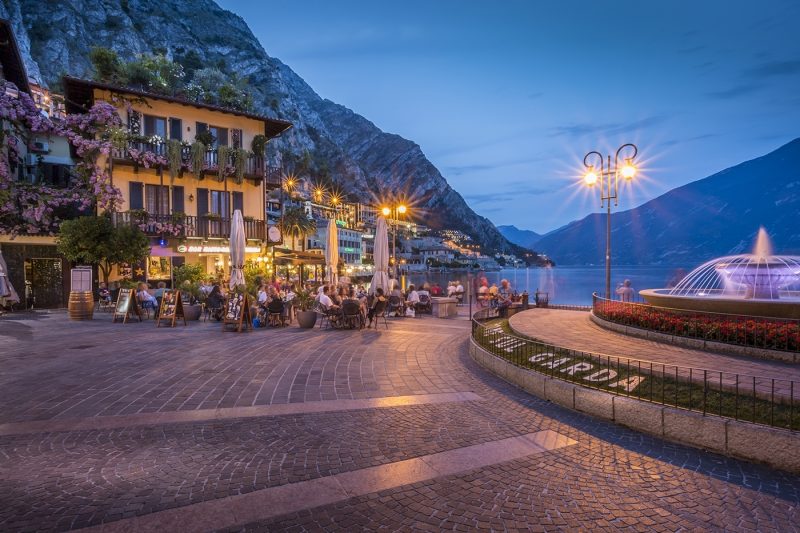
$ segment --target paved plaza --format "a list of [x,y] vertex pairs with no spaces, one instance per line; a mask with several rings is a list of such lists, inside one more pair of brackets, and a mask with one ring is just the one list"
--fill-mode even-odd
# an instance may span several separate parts
[[525,393],[486,373],[468,357],[469,320],[424,318],[390,320],[389,329],[363,331],[262,329],[249,333],[222,333],[217,323],[192,323],[186,327],[156,329],[154,323],[111,324],[108,315],[86,323],[69,322],[63,312],[0,318],[0,529],[9,531],[62,530],[90,527],[97,531],[234,531],[377,530],[428,531],[451,530],[795,531],[800,529],[800,477],[671,443],[555,406]]

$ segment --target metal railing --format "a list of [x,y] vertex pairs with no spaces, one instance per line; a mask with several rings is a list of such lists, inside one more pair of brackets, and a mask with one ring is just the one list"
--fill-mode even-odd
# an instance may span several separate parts
[[654,403],[744,421],[793,430],[800,429],[800,407],[796,399],[800,382],[773,378],[765,378],[716,370],[674,365],[639,359],[624,358],[556,346],[508,332],[506,321],[498,318],[495,310],[483,309],[472,316],[472,337],[482,348],[516,365],[550,377],[574,383],[586,387]]
[[[219,218],[214,216],[166,215],[143,214],[136,212],[127,211],[113,213],[112,219],[115,225],[129,225],[138,228],[148,235],[155,236],[164,235],[185,238],[191,237],[202,238],[229,238],[231,229],[231,218]],[[244,223],[245,235],[247,239],[266,240],[266,224],[263,220],[245,219]]]
[[[267,165],[267,159],[263,156],[250,154],[245,161],[244,176],[251,179],[264,180],[269,184],[280,186],[281,168]],[[150,153],[157,157],[167,159],[167,143],[155,143],[140,141],[128,141],[125,149],[112,148],[112,156],[115,160],[124,162],[135,163],[135,159],[130,155],[130,150],[135,150],[141,153],[146,152]],[[216,172],[219,164],[218,150],[214,149],[207,149],[204,156],[204,165],[208,173]],[[191,168],[191,146],[181,146],[181,161],[184,169]],[[225,164],[230,167],[234,167],[234,155],[230,153]]]
[[707,312],[700,312],[658,307],[650,305],[609,300],[594,293],[592,311],[599,318],[614,323],[677,336],[748,347],[791,352],[800,352],[800,320],[760,317]]

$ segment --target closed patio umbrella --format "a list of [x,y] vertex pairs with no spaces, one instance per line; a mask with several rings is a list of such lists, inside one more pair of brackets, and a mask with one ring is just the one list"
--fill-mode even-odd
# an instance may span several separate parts
[[0,306],[6,306],[20,301],[18,296],[8,277],[7,265],[2,255],[2,251],[0,251]]
[[243,272],[245,248],[245,233],[243,219],[241,211],[237,209],[234,213],[231,227],[231,231],[229,244],[230,248],[231,268],[231,274],[229,286],[232,291],[239,285],[245,285],[245,281]]
[[389,261],[388,230],[386,220],[380,216],[377,220],[373,254],[374,260],[374,273],[370,289],[371,294],[375,293],[376,288],[381,287],[386,295],[390,289],[388,273]]
[[326,264],[326,278],[329,284],[334,285],[337,283],[337,269],[339,260],[338,237],[337,227],[334,219],[329,219],[326,238],[325,258]]

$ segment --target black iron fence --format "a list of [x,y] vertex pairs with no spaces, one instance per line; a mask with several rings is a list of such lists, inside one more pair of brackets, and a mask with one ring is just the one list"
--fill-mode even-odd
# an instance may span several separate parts
[[[166,143],[155,143],[143,141],[128,141],[126,147],[121,149],[117,148],[112,149],[112,156],[115,160],[137,164],[147,159],[150,167],[165,166],[168,156]],[[244,163],[244,176],[250,179],[265,180],[268,185],[280,186],[281,178],[280,168],[268,165],[267,158],[249,153]],[[214,148],[206,150],[204,154],[204,168],[210,173],[216,172],[219,165],[219,152]],[[190,146],[181,146],[181,162],[183,169],[191,168],[192,155]],[[223,163],[228,167],[235,167],[234,154],[229,154]],[[142,154],[149,154],[153,157],[143,157]]]
[[708,414],[793,430],[800,429],[800,411],[796,399],[800,383],[790,380],[758,377],[715,370],[681,366],[569,349],[545,343],[509,332],[507,321],[497,317],[495,310],[483,309],[474,314],[472,320],[472,335],[474,340],[487,351],[516,365],[545,375],[591,388],[650,402]]
[[594,294],[592,310],[597,317],[610,322],[667,334],[734,345],[792,352],[800,352],[800,320],[761,317],[705,312],[698,312],[658,307],[650,305],[609,300]]
[[[232,219],[219,217],[211,214],[204,216],[194,216],[178,214],[172,215],[158,215],[137,211],[127,211],[125,212],[115,212],[112,219],[115,225],[129,225],[138,228],[148,235],[155,236],[170,236],[184,238],[230,238]],[[262,220],[245,218],[244,225],[246,239],[266,240],[266,223]]]

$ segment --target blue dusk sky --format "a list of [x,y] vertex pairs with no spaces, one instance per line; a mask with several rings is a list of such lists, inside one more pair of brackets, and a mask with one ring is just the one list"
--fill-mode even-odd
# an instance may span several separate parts
[[308,82],[318,94],[354,110],[385,130],[415,141],[474,210],[495,222],[544,233],[600,209],[598,197],[578,186],[584,153],[596,149],[608,154],[627,141],[639,144],[642,173],[622,193],[619,209],[632,208],[675,187],[764,154],[800,136],[800,4],[797,0],[639,1],[506,1],[502,2],[442,0],[387,2],[345,0],[220,0],[219,4],[243,17],[269,54],[283,61]]

